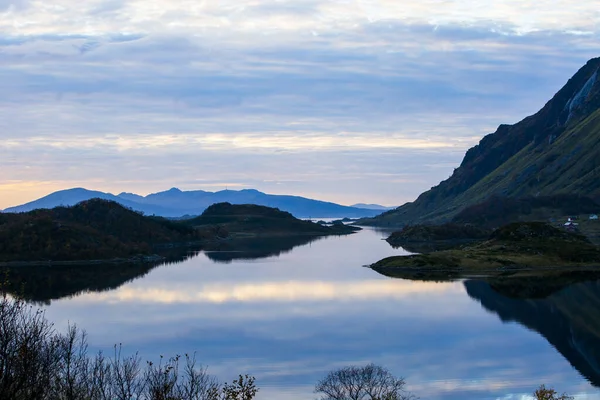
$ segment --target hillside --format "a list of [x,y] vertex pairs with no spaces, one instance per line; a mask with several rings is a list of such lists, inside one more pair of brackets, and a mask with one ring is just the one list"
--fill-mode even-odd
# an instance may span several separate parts
[[566,216],[584,214],[597,214],[600,210],[600,205],[590,198],[567,194],[551,196],[525,197],[517,198],[493,196],[483,202],[467,207],[454,216],[452,222],[459,225],[470,224],[488,228],[496,228],[511,222],[524,221],[542,221],[552,219],[562,219]]
[[95,199],[82,202],[72,207],[59,207],[49,210],[37,210],[26,213],[12,214],[0,213],[0,262],[17,261],[41,261],[48,260],[57,261],[109,259],[154,254],[156,246],[167,243],[179,243],[199,240],[201,236],[197,231],[188,226],[158,217],[145,217],[114,202],[100,199]]
[[213,204],[225,202],[233,204],[254,204],[277,208],[289,212],[297,217],[328,218],[337,218],[348,217],[355,218],[376,216],[383,211],[376,209],[352,207],[296,196],[266,194],[257,190],[249,189],[236,191],[232,190],[226,190],[215,192],[209,192],[200,190],[192,191],[182,191],[176,188],[143,196],[131,193],[122,193],[118,195],[79,188],[74,188],[55,192],[39,199],[19,206],[9,208],[3,211],[9,213],[26,212],[42,208],[49,209],[60,206],[72,206],[82,201],[94,198],[100,198],[117,202],[128,208],[141,212],[147,215],[157,215],[165,217],[180,217],[185,215],[194,216],[200,215],[206,208]]
[[479,144],[468,150],[461,164],[448,179],[419,196],[415,201],[371,219],[362,220],[360,224],[386,226],[401,226],[406,224],[447,222],[464,208],[484,201],[493,196],[509,197],[546,196],[564,194],[588,197],[596,201],[600,201],[600,141],[600,57],[591,60],[575,74],[559,92],[537,113],[513,125],[501,125],[495,133],[485,136]]
[[454,241],[471,240],[486,239],[491,232],[471,225],[461,224],[445,224],[441,225],[417,225],[405,226],[402,230],[392,233],[385,241],[396,247],[408,243],[428,242],[437,241]]

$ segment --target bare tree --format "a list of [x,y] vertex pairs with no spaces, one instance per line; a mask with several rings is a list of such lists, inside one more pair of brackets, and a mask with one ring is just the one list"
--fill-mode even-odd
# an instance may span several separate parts
[[222,400],[252,400],[255,396],[259,389],[255,385],[255,378],[251,376],[247,375],[239,375],[238,379],[234,380],[231,384],[224,384],[222,388]]
[[114,358],[110,360],[111,381],[113,397],[117,400],[131,400],[139,398],[144,389],[144,383],[140,376],[140,359],[138,353],[128,357],[122,356],[122,344],[118,346],[114,345]]
[[317,383],[315,387],[315,393],[322,394],[321,400],[403,400],[416,399],[413,395],[404,390],[405,382],[403,378],[397,378],[388,370],[380,366],[370,364],[363,367],[351,366],[332,371],[324,378]]
[[58,342],[52,325],[46,320],[43,312],[33,308],[20,299],[12,299],[2,290],[2,286],[0,283],[0,392],[5,398],[16,399],[44,399],[52,382],[52,377],[58,363]]
[[182,399],[197,400],[218,400],[220,386],[216,378],[207,373],[207,367],[196,367],[196,358],[195,353],[191,356],[187,354],[185,356],[186,363],[182,375],[183,382],[178,385],[179,395]]
[[148,362],[144,371],[141,367],[141,359],[137,353],[131,356],[122,355],[122,345],[114,346],[114,357],[105,357],[101,351],[94,357],[88,357],[87,333],[74,326],[69,326],[65,334],[58,333],[46,318],[44,312],[27,304],[21,299],[8,296],[0,279],[0,400],[201,400],[252,400],[258,391],[255,385],[255,378],[247,375],[241,376],[230,384],[220,385],[216,379],[208,374],[206,367],[197,366],[195,356],[185,355],[185,364],[180,364],[182,357],[178,356],[164,360],[162,356],[158,363]]
[[537,400],[573,400],[574,398],[564,393],[559,396],[557,392],[552,388],[546,388],[545,385],[541,385],[534,393],[534,398]]

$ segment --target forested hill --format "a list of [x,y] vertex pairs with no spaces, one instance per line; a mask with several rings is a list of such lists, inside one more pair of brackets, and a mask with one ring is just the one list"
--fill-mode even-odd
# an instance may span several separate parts
[[600,201],[600,106],[600,58],[594,58],[582,67],[550,101],[537,113],[513,125],[501,125],[495,133],[485,136],[479,144],[468,150],[461,164],[448,179],[419,196],[417,200],[374,218],[360,222],[372,225],[401,225],[427,222],[431,223],[446,222],[466,207],[479,203],[493,196],[512,197],[517,198],[527,196],[551,196],[559,194],[569,194],[588,197]]
[[0,213],[0,261],[45,260],[57,261],[107,259],[153,253],[153,247],[158,244],[199,240],[199,233],[191,227],[159,217],[147,217],[126,208],[115,202],[97,199],[92,199],[78,204],[72,207],[59,207],[49,210],[45,209],[16,214]]
[[290,213],[274,208],[251,204],[235,205],[228,203],[218,203],[207,208],[201,216],[185,221],[186,224],[202,229],[207,226],[218,226],[228,234],[234,232],[240,234],[259,236],[282,236],[309,235],[313,236],[343,234],[348,234],[360,229],[354,227],[343,225],[325,226],[309,221],[297,219]]
[[161,254],[171,248],[191,246],[213,248],[215,243],[227,241],[228,247],[234,249],[238,238],[263,237],[286,237],[299,236],[312,237],[349,234],[361,229],[344,225],[330,227],[297,219],[287,212],[264,206],[221,203],[210,206],[201,216],[190,220],[173,221],[160,217],[146,216],[126,208],[113,201],[98,199],[92,199],[70,207],[58,207],[50,210],[42,209],[24,213],[0,213],[0,263],[23,261],[28,262],[110,260],[117,258],[129,259],[135,256]]

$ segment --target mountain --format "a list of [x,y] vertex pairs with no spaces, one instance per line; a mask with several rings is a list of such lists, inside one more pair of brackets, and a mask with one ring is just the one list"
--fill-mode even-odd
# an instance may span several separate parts
[[75,188],[56,192],[34,201],[4,210],[5,213],[25,212],[42,208],[53,208],[59,206],[72,206],[82,201],[97,198],[118,202],[124,206],[148,215],[157,215],[167,217],[180,217],[184,215],[199,215],[212,204],[227,202],[233,204],[253,204],[271,207],[286,211],[298,217],[325,218],[323,217],[338,218],[347,217],[351,218],[370,217],[379,214],[382,210],[352,207],[296,196],[266,194],[253,189],[247,189],[238,191],[226,190],[216,192],[198,191],[182,191],[176,188],[161,192],[142,196],[131,193],[122,193],[116,196],[112,194],[80,188]]
[[367,209],[373,210],[384,211],[391,210],[395,208],[396,207],[388,207],[377,204],[372,204],[359,203],[351,205],[351,207]]
[[50,194],[37,200],[18,206],[5,209],[3,213],[20,213],[27,212],[39,209],[50,209],[61,206],[67,207],[76,205],[78,203],[96,198],[104,200],[114,201],[125,207],[151,215],[170,216],[178,211],[170,208],[154,205],[148,205],[143,207],[137,202],[132,200],[133,196],[127,195],[123,197],[99,191],[90,190],[82,188],[74,188],[58,191]]
[[365,224],[387,226],[397,226],[419,223],[445,223],[466,207],[482,202],[493,196],[507,197],[548,196],[567,194],[589,197],[597,202],[600,201],[600,114],[600,57],[587,62],[540,111],[513,125],[502,125],[493,133],[484,137],[479,144],[468,150],[461,164],[448,179],[419,196],[414,202],[406,204],[370,220],[360,221]]

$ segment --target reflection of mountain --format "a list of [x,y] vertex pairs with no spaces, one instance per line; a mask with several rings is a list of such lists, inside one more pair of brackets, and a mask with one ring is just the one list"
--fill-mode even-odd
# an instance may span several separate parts
[[271,257],[276,257],[291,250],[296,247],[306,245],[324,237],[321,236],[293,236],[291,237],[280,237],[258,238],[239,239],[234,241],[224,241],[220,243],[213,244],[208,247],[203,248],[207,257],[213,261],[223,263],[229,263],[235,260],[250,260]]
[[15,294],[29,301],[49,304],[53,300],[75,296],[85,292],[99,292],[113,290],[132,280],[142,277],[158,266],[176,262],[180,262],[189,257],[172,255],[167,262],[130,264],[102,264],[55,266],[24,266],[3,268],[0,273],[4,281],[4,273],[7,279],[5,286],[8,292]]
[[98,292],[115,289],[127,282],[145,275],[157,265],[143,263],[131,265],[114,264],[104,265],[47,266],[17,267],[8,269],[8,291],[18,295],[29,301],[48,303],[52,300],[74,296],[87,291]]
[[[515,321],[544,336],[571,364],[575,368],[595,386],[600,386],[600,281],[592,281],[572,284],[558,291],[548,290],[546,297],[535,288],[535,280],[531,280],[530,289],[521,282],[516,290],[505,282],[498,285],[482,281],[469,280],[464,283],[469,296],[479,301],[484,308],[496,314],[504,322]],[[525,298],[528,292],[532,293],[534,298]]]
[[[126,283],[144,276],[154,268],[170,263],[180,262],[196,254],[194,251],[186,255],[176,251],[166,258],[170,261],[153,264],[148,263],[132,264],[101,264],[58,266],[29,266],[11,267],[0,270],[0,282],[4,280],[4,273],[7,273],[7,282],[5,286],[8,292],[15,294],[29,301],[49,304],[53,300],[74,296],[87,292],[102,292],[116,289]],[[216,262],[229,263],[235,260],[244,260],[274,257],[290,251],[295,247],[306,245],[323,237],[298,236],[292,237],[252,238],[227,241],[210,245],[204,249],[208,258]]]

